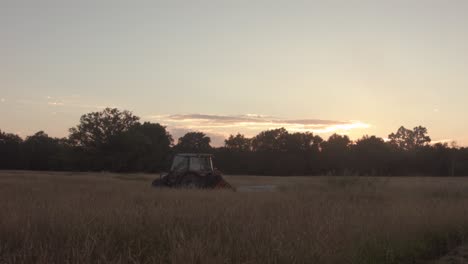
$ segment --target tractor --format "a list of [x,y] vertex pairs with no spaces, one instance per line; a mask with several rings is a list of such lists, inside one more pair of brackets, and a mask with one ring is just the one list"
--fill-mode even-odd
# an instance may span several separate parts
[[159,188],[167,187],[176,188],[187,188],[210,189],[228,189],[235,190],[228,182],[226,182],[218,170],[213,168],[212,155],[210,154],[190,154],[178,154],[174,157],[170,171],[167,173],[161,174],[160,178],[153,181],[151,186]]

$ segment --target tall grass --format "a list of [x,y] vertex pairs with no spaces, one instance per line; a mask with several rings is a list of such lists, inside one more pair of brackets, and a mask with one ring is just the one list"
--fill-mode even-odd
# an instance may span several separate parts
[[246,193],[223,191],[176,190],[158,190],[150,188],[150,178],[144,175],[127,176],[106,174],[70,174],[5,172],[0,174],[0,263],[360,263],[417,263],[436,258],[465,241],[468,233],[468,183],[465,179],[421,178],[304,178],[226,177],[233,185],[256,184],[274,184],[279,186],[278,192]]

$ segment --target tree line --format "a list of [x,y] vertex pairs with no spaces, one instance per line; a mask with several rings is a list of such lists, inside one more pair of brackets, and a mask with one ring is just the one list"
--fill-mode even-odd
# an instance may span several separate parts
[[387,141],[375,136],[365,136],[352,142],[347,135],[334,134],[326,140],[312,133],[292,133],[283,128],[264,131],[251,138],[239,134],[230,136],[223,147],[212,147],[210,138],[202,132],[189,132],[175,141],[165,127],[157,123],[140,122],[140,118],[125,110],[107,108],[102,111],[89,113],[82,116],[78,125],[70,129],[68,138],[52,138],[42,131],[23,139],[17,135],[0,131],[0,169],[9,170],[103,171],[124,172],[157,172],[167,170],[175,153],[189,152],[214,154],[215,164],[221,171],[232,174],[273,175],[357,175],[380,176],[468,176],[468,148],[461,148],[440,143],[432,144],[426,128],[419,126],[412,129],[401,127],[394,133],[389,134]]

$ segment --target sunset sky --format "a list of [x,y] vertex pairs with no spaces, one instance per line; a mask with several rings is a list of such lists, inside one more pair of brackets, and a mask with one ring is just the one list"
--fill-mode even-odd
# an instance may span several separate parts
[[365,134],[385,137],[402,125],[411,128],[418,125],[426,126],[434,141],[457,141],[459,145],[468,147],[468,0],[383,0],[277,1],[273,0],[203,1],[129,1],[107,0],[80,1],[20,0],[0,0],[0,130],[26,136],[41,130],[58,137],[68,136],[68,128],[78,124],[80,115],[108,107],[126,108],[146,121],[163,123],[177,137],[188,131],[204,131],[213,138],[215,145],[221,144],[224,137],[237,132],[252,136],[263,130],[284,127],[291,131],[310,131],[327,138],[332,132],[347,134],[354,139]]

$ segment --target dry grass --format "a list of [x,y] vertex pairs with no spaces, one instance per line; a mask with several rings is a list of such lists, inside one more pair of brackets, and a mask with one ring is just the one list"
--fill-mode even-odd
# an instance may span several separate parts
[[274,184],[279,186],[278,192],[244,193],[226,191],[158,190],[150,188],[151,175],[135,175],[11,172],[2,172],[0,176],[0,263],[360,263],[417,263],[436,258],[465,241],[468,233],[468,183],[467,179],[441,178],[286,178],[233,176],[225,178],[236,186],[251,184]]

